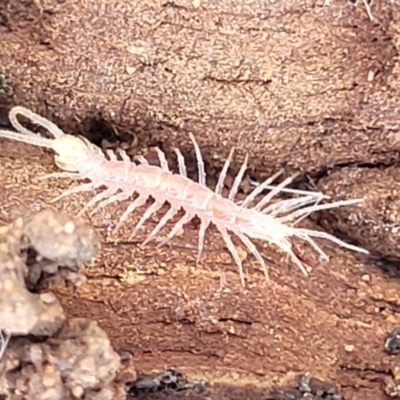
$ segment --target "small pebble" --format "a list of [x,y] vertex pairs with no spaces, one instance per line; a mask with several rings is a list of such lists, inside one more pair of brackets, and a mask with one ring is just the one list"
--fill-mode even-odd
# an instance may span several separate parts
[[345,351],[350,353],[354,351],[355,347],[354,345],[347,345],[344,347]]
[[74,233],[75,229],[75,224],[71,221],[67,222],[64,226],[64,229],[65,233],[70,234]]
[[362,275],[361,279],[366,282],[370,282],[371,278],[370,275],[366,274]]

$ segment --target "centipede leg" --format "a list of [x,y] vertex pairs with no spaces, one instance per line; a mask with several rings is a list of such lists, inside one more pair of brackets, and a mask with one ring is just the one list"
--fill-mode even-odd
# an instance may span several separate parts
[[225,181],[229,166],[231,162],[234,152],[235,148],[232,148],[226,160],[222,169],[216,186],[215,191],[216,194],[221,194],[224,186]]
[[157,245],[157,248],[161,247],[174,237],[183,227],[186,223],[190,222],[194,217],[194,215],[192,214],[186,214],[181,217],[181,218],[175,225],[168,235],[166,239],[165,239]]
[[56,178],[56,179],[63,178],[74,179],[72,180],[82,179],[82,177],[80,173],[62,172],[55,172],[57,173],[52,173],[41,176],[37,179],[42,180]]
[[197,265],[201,262],[200,261],[204,246],[205,234],[208,227],[210,223],[211,222],[205,219],[202,219],[201,222],[199,231],[198,246],[198,252],[196,261],[196,265]]
[[117,202],[120,202],[126,200],[132,196],[128,193],[122,192],[109,197],[109,198],[98,203],[98,205],[92,210],[91,214],[93,214],[99,209],[104,208],[110,204]]
[[[316,266],[315,262],[314,262],[309,258],[304,257],[303,253],[302,255],[297,245],[292,238],[292,248],[293,252],[300,261],[301,263],[309,266],[313,268],[317,267]],[[324,252],[325,256],[327,255]]]
[[174,208],[170,208],[168,212],[164,215],[160,221],[150,234],[142,244],[142,246],[146,245],[151,239],[155,237],[160,230],[165,226],[167,222],[171,219],[177,214],[178,210]]
[[244,277],[243,266],[241,260],[233,243],[226,229],[225,229],[218,226],[217,227],[223,238],[226,244],[238,267],[239,271],[240,280],[243,287],[245,286],[245,281]]
[[10,339],[12,335],[10,331],[7,329],[2,329],[4,330],[0,330],[0,363],[2,359],[9,343]]
[[161,168],[165,171],[169,171],[169,167],[168,162],[166,158],[165,154],[162,150],[157,147],[155,149],[157,153],[160,163]]
[[161,209],[163,205],[163,203],[154,202],[145,212],[141,219],[139,221],[129,237],[128,240],[132,240],[132,238],[136,235],[138,231],[142,226],[151,216],[154,213]]
[[75,194],[82,192],[86,192],[91,191],[96,189],[96,185],[95,185],[92,182],[79,185],[65,191],[60,195],[50,200],[50,204],[56,202],[62,198],[63,198],[70,195]]
[[[89,209],[96,205],[96,204],[104,199],[106,199],[115,194],[115,192],[119,189],[117,188],[109,188],[99,193],[94,196],[78,214],[79,216],[83,214]],[[95,207],[91,212],[90,215],[93,215],[94,213],[98,208],[99,207]]]
[[114,229],[114,233],[119,230],[122,225],[130,214],[137,208],[142,206],[146,203],[147,199],[146,197],[139,195],[127,208],[123,214],[122,214],[118,223]]
[[268,281],[269,281],[269,274],[264,260],[259,252],[256,247],[247,236],[241,233],[235,232],[235,233],[242,241],[254,256],[261,265],[265,276]]
[[176,152],[178,162],[179,170],[180,175],[187,177],[187,172],[185,162],[185,160],[182,154],[178,148],[175,149],[175,154]]
[[243,179],[244,174],[247,168],[248,158],[248,154],[246,154],[245,159],[236,177],[232,187],[229,194],[228,199],[233,201],[238,191],[240,185]]
[[[324,261],[328,261],[329,259],[328,255],[317,245],[314,240],[307,236],[303,236],[305,237],[303,239],[310,244],[313,249],[319,254],[320,258]],[[294,246],[293,247],[294,249]]]
[[204,163],[199,146],[196,141],[192,133],[188,133],[191,139],[194,146],[198,167],[199,181],[200,185],[206,186],[206,175],[204,167]]
[[266,187],[267,187],[281,175],[285,172],[282,168],[280,171],[279,171],[274,175],[267,179],[252,191],[244,200],[241,205],[243,208],[247,208],[254,200],[257,196],[263,192]]
[[286,244],[278,243],[276,243],[284,252],[288,254],[293,262],[297,265],[300,270],[304,275],[304,276],[308,277],[308,273],[302,262],[301,258],[296,255],[295,250],[293,247]]

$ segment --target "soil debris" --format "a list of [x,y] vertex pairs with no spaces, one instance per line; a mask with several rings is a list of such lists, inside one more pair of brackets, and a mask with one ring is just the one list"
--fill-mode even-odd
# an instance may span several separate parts
[[129,395],[130,396],[135,397],[142,396],[149,393],[162,392],[171,392],[192,389],[201,392],[205,390],[205,382],[201,380],[197,380],[190,382],[186,379],[184,377],[182,373],[175,369],[170,368],[165,371],[154,376],[146,376],[140,377],[134,381],[126,382],[126,389]]
[[400,354],[400,330],[396,329],[391,332],[386,339],[384,347],[386,352],[389,354],[394,355]]
[[45,210],[36,214],[28,213],[22,215],[9,225],[0,228],[0,303],[1,339],[3,357],[0,366],[0,395],[8,399],[31,399],[62,400],[72,397],[77,399],[86,398],[103,400],[117,398],[118,392],[123,393],[119,386],[113,389],[109,384],[113,381],[120,366],[120,357],[113,349],[105,332],[94,322],[80,318],[67,320],[60,303],[52,292],[42,290],[51,284],[65,282],[75,287],[81,285],[84,280],[80,268],[97,254],[98,240],[94,230],[81,220],[71,218],[65,214],[49,210]]
[[42,342],[29,337],[21,337],[13,338],[0,367],[0,394],[14,400],[24,399],[31,400],[41,399],[52,400],[63,400],[71,398],[100,400],[123,399],[123,391],[119,385],[112,387],[112,383],[120,366],[120,357],[112,348],[106,334],[96,323],[83,319],[71,319],[64,324],[59,332]]

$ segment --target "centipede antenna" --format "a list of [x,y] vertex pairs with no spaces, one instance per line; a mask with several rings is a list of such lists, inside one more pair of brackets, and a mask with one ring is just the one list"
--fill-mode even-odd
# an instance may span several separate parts
[[25,143],[40,147],[50,148],[51,149],[53,145],[54,140],[41,137],[42,136],[31,134],[33,135],[27,135],[22,133],[18,133],[6,130],[0,130],[0,137]]
[[12,125],[16,130],[22,134],[30,136],[36,136],[36,134],[21,125],[18,120],[16,116],[20,115],[31,120],[35,124],[41,126],[46,129],[56,138],[62,137],[66,134],[56,125],[47,119],[21,106],[16,106],[11,109],[9,113],[9,119]]

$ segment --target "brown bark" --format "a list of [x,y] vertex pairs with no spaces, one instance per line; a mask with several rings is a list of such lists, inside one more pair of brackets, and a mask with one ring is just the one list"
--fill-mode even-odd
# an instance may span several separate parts
[[[288,174],[301,171],[300,186],[309,179],[334,199],[366,196],[365,204],[326,212],[316,221],[329,231],[340,233],[371,251],[374,258],[362,258],[332,247],[330,263],[316,266],[307,281],[296,271],[287,272],[287,260],[274,253],[270,254],[272,283],[266,286],[256,266],[247,270],[251,284],[258,284],[244,295],[240,290],[236,273],[218,235],[212,232],[205,269],[190,270],[195,254],[197,229],[188,227],[190,235],[174,239],[173,246],[156,252],[155,247],[103,246],[102,256],[88,274],[92,277],[76,299],[66,295],[65,302],[73,315],[91,317],[104,326],[117,347],[134,350],[134,363],[138,369],[157,369],[173,364],[195,376],[206,376],[210,381],[231,384],[253,384],[260,388],[289,383],[294,375],[306,371],[337,384],[350,399],[383,399],[383,382],[398,363],[382,353],[386,330],[399,323],[399,282],[390,279],[376,266],[398,266],[399,251],[397,202],[400,191],[398,160],[400,141],[398,126],[400,88],[398,59],[400,7],[395,2],[376,0],[371,8],[376,21],[371,22],[361,1],[357,7],[340,0],[331,0],[331,5],[323,7],[323,1],[250,1],[234,0],[128,1],[124,0],[70,1],[43,0],[25,1],[8,0],[0,3],[0,70],[5,79],[0,88],[5,109],[18,103],[49,118],[68,133],[88,134],[88,126],[100,118],[120,133],[135,134],[140,152],[146,154],[149,146],[159,145],[171,158],[173,147],[180,147],[185,155],[194,154],[187,133],[193,131],[201,146],[211,180],[215,179],[232,145],[237,146],[236,171],[246,152],[250,154],[250,175],[259,181],[284,166]],[[34,184],[37,175],[53,169],[51,159],[35,148],[2,141],[0,159],[5,211],[13,209],[13,198],[28,204],[33,197],[43,204],[59,192],[63,182]],[[123,282],[128,270],[150,270],[154,275]],[[218,270],[228,271],[229,290],[219,291]],[[73,213],[82,206],[83,196],[60,204]],[[109,223],[102,214],[92,220],[100,230]],[[116,206],[113,216],[121,214],[121,206]]]

